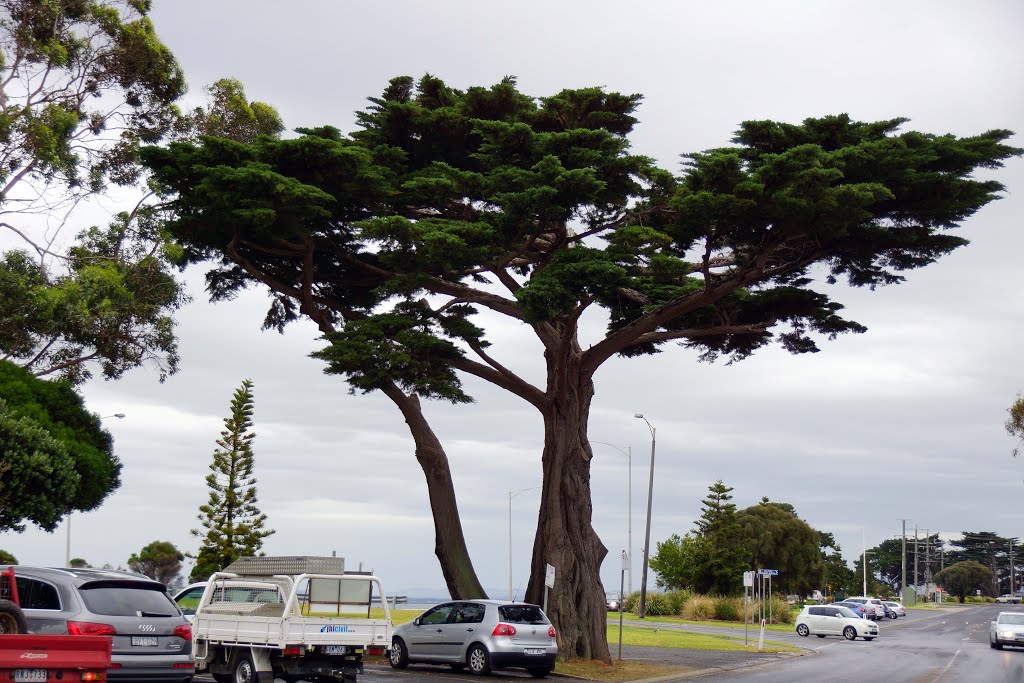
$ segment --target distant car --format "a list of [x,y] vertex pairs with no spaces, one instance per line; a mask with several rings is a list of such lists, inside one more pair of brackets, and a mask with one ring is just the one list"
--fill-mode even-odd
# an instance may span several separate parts
[[829,635],[840,635],[850,641],[860,637],[867,641],[873,640],[879,633],[878,626],[870,621],[860,617],[848,607],[834,605],[806,605],[796,619],[796,633],[803,637],[814,635],[823,638]]
[[468,600],[440,604],[428,610],[410,622],[398,626],[394,629],[389,659],[392,668],[401,669],[415,662],[446,664],[456,670],[464,668],[477,675],[487,675],[492,669],[523,668],[535,678],[543,678],[553,669],[558,650],[555,630],[541,608],[537,605],[495,600]]
[[891,601],[885,601],[884,604],[896,615],[892,618],[905,617],[907,613],[905,607],[901,604],[897,602]]
[[990,623],[990,646],[995,649],[1001,649],[1006,645],[1024,647],[1024,613],[1018,612],[1000,612],[995,620]]
[[835,606],[841,606],[850,609],[860,618],[869,619],[868,612],[868,608],[862,603],[841,601],[843,602],[831,603]]
[[884,616],[884,609],[881,614],[875,610],[875,606],[870,603],[870,599],[865,597],[849,597],[844,600],[844,602],[861,604],[865,610],[865,619],[876,620]]
[[618,593],[606,593],[606,603],[608,611],[619,611],[621,603]]
[[[240,585],[235,582],[228,589],[220,588],[214,593],[211,602],[245,602],[268,603],[274,604],[284,602],[284,597],[276,585],[257,582],[246,582]],[[207,585],[206,581],[190,584],[176,594],[173,599],[187,619],[191,623]]]
[[[110,635],[112,642],[112,667],[105,676],[109,683],[120,681],[157,680],[169,683],[185,683],[192,680],[195,673],[192,651],[192,627],[167,594],[165,585],[139,574],[111,570],[60,568],[41,568],[15,565],[13,569],[21,605],[29,630],[35,634]],[[7,565],[0,565],[0,570],[7,570]]]
[[1021,603],[1021,599],[1018,595],[1010,594],[1005,594],[996,598],[995,600],[997,603],[1008,604],[1017,604]]

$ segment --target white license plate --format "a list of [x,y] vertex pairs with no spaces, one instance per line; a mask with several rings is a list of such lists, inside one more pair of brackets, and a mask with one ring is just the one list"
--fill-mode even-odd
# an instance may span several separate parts
[[342,655],[348,653],[348,647],[346,646],[330,645],[325,647],[325,654],[332,655]]
[[13,673],[13,681],[16,683],[34,683],[45,682],[48,677],[46,669],[16,669]]
[[158,645],[158,638],[154,636],[131,636],[131,646],[139,646],[154,647]]
[[529,655],[541,655],[545,654],[545,650],[542,648],[524,648],[524,654]]

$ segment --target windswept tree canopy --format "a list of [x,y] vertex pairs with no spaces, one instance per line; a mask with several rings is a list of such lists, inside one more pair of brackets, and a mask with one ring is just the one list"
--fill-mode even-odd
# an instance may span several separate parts
[[[742,122],[730,146],[689,155],[678,174],[630,151],[628,139],[640,97],[584,87],[537,98],[520,93],[511,77],[491,87],[454,88],[429,75],[418,80],[398,77],[358,115],[359,130],[346,134],[330,126],[302,129],[294,139],[258,138],[247,144],[214,137],[142,151],[169,211],[167,229],[181,243],[185,262],[211,262],[207,285],[214,299],[227,299],[251,284],[266,286],[272,299],[263,326],[279,330],[302,316],[322,330],[327,345],[316,354],[355,391],[381,390],[399,405],[411,427],[425,422],[406,395],[468,402],[460,375],[468,373],[521,397],[541,413],[545,424],[544,486],[526,599],[542,600],[545,563],[553,563],[560,577],[548,604],[566,654],[608,659],[600,566],[607,551],[592,528],[587,427],[596,371],[610,358],[657,353],[673,342],[695,348],[702,359],[742,359],[775,340],[792,353],[817,352],[820,339],[865,328],[841,316],[842,306],[814,287],[814,279],[870,287],[901,282],[905,271],[927,265],[967,241],[949,232],[1003,190],[999,182],[973,178],[976,169],[996,167],[1019,151],[1004,144],[1011,132],[999,129],[967,137],[900,131],[904,118],[862,123],[844,114],[790,123]],[[544,346],[545,386],[536,386],[492,354],[486,331],[473,315],[484,310],[510,319]],[[578,339],[580,317],[597,309],[609,321],[598,339]]]

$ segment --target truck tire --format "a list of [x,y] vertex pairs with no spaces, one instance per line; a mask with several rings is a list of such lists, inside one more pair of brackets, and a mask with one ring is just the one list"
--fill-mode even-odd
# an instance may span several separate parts
[[245,652],[238,652],[232,666],[231,683],[258,683],[259,677],[256,671],[254,663],[250,655]]
[[0,634],[7,635],[26,634],[28,630],[24,615],[20,608],[12,602],[7,600],[0,600]]

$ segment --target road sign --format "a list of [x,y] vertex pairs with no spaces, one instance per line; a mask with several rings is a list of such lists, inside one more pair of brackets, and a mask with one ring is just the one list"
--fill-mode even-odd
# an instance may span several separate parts
[[760,569],[758,570],[761,575],[773,576],[779,574],[779,570],[773,569]]
[[554,583],[555,579],[555,567],[547,563],[546,567],[545,586],[549,588],[553,588]]
[[752,587],[754,584],[754,571],[745,571],[743,574],[743,583],[744,587]]

